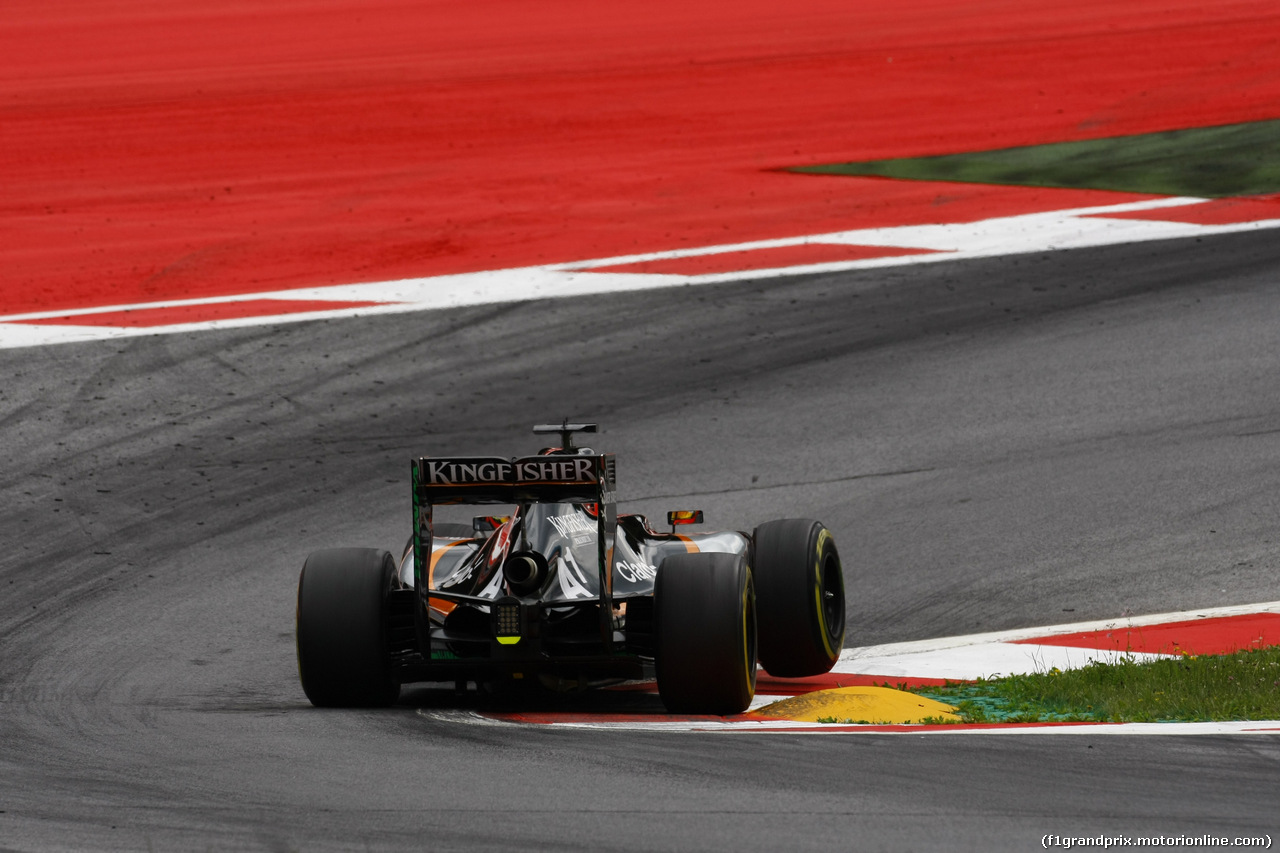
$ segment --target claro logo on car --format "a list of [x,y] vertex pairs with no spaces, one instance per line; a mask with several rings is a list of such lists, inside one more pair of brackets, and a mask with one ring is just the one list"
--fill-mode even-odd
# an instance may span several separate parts
[[650,564],[638,562],[620,560],[615,563],[614,568],[622,578],[632,583],[655,580],[657,575],[657,567]]
[[590,457],[577,457],[559,458],[542,456],[508,461],[500,459],[423,459],[422,466],[426,486],[447,486],[473,484],[509,485],[545,483],[597,483],[595,459]]

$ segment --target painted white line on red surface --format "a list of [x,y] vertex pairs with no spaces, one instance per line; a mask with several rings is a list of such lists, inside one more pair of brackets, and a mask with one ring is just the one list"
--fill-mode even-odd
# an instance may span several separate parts
[[1093,662],[1114,664],[1126,659],[1141,663],[1174,656],[1161,654],[1088,649],[1042,645],[1026,645],[1007,643],[955,646],[928,652],[873,654],[860,649],[848,650],[859,654],[856,658],[842,658],[833,671],[883,676],[891,683],[897,678],[934,678],[960,681],[1000,676],[1081,668]]
[[1111,619],[890,644],[844,650],[832,671],[902,678],[947,678],[955,680],[971,680],[984,677],[1046,672],[1055,667],[1062,670],[1085,666],[1094,661],[1110,664],[1123,657],[1140,662],[1174,655],[1035,644],[1027,644],[1027,640],[1093,632],[1123,633],[1133,629],[1197,620],[1280,612],[1280,600],[1261,604],[1207,608],[1198,610]]
[[[0,348],[7,348],[396,313],[721,283],[739,280],[877,268],[1221,234],[1280,227],[1280,218],[1216,225],[1146,219],[1107,218],[1112,215],[1169,208],[1191,208],[1209,201],[1196,198],[1164,198],[1139,202],[1002,217],[970,223],[874,228],[501,270],[372,283],[305,288],[202,299],[177,300],[0,316]],[[681,259],[700,259],[818,244],[921,251],[834,262],[687,275],[638,272],[597,272],[593,269]],[[93,316],[129,312],[139,321],[150,311],[243,303],[262,300],[281,300],[281,313],[163,325],[105,325],[93,322]],[[366,302],[374,305],[318,310],[315,302]],[[290,304],[308,309],[290,314]],[[85,325],[74,324],[75,317],[85,317]]]

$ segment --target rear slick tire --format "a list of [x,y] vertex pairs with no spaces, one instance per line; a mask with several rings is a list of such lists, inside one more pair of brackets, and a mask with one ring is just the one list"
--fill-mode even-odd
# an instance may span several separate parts
[[718,715],[735,714],[747,710],[754,695],[757,663],[755,601],[751,572],[742,556],[733,554],[684,554],[667,557],[659,567],[654,588],[655,661],[658,687],[663,703],[671,713]]
[[333,549],[312,553],[306,560],[299,579],[296,619],[296,645],[300,680],[306,697],[318,707],[384,707],[395,703],[401,688],[392,676],[387,653],[385,599],[396,565],[388,552],[371,549]]
[[821,523],[810,519],[784,519],[764,523],[754,530],[753,572],[758,600],[760,665],[771,675],[777,677],[808,677],[829,672],[838,659],[844,642],[846,602],[842,567],[833,537]]

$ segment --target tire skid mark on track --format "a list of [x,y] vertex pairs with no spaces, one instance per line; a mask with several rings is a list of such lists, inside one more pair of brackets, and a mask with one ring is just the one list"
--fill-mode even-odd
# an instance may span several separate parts
[[[1205,205],[1217,209],[1223,201],[1193,198],[1163,198],[1122,204],[1001,217],[962,224],[885,227],[483,272],[394,281],[320,287],[211,298],[169,301],[0,316],[0,348],[7,348],[396,313],[656,289],[897,266],[1223,234],[1280,226],[1280,218],[1202,224],[1192,212]],[[683,274],[644,271],[683,260],[712,272]],[[775,257],[778,250],[789,250],[790,266],[760,267],[752,256]],[[795,250],[822,249],[821,262],[795,265]],[[828,249],[851,249],[856,259],[831,261]],[[1248,210],[1269,211],[1275,206],[1253,206]]]

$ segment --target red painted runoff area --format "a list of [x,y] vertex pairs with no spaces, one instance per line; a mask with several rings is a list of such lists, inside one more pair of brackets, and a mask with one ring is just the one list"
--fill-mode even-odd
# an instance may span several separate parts
[[8,0],[0,20],[0,235],[0,315],[262,292],[292,287],[386,280],[739,243],[884,225],[969,221],[999,215],[1124,201],[1119,193],[921,183],[787,173],[788,166],[980,150],[1276,118],[1280,103],[1280,10],[1272,0],[1082,0],[1070,4],[1008,0],[907,0],[891,4],[835,0],[603,3],[593,0],[280,0],[270,3],[146,0]]
[[1127,652],[1210,654],[1228,654],[1238,651],[1280,645],[1280,613],[1262,613],[1246,615],[1203,619],[1148,626],[1128,627],[1118,623],[1114,629],[1024,640],[1020,643]]

